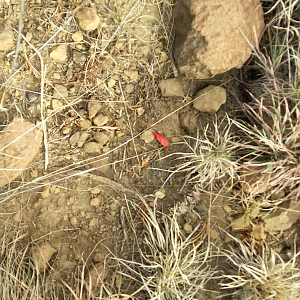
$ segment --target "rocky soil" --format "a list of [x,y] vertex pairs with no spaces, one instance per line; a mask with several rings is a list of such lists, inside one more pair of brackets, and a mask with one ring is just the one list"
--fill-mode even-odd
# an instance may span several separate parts
[[[245,184],[235,183],[235,189],[215,187],[214,197],[193,185],[185,185],[186,175],[180,172],[170,176],[183,161],[178,154],[190,150],[183,137],[188,135],[194,137],[224,120],[227,114],[232,117],[237,115],[243,101],[243,90],[239,82],[234,80],[239,73],[234,69],[213,78],[207,78],[235,67],[241,67],[248,57],[238,58],[230,68],[226,60],[219,70],[204,68],[206,81],[202,75],[196,80],[189,78],[186,66],[174,63],[172,47],[174,42],[171,3],[154,1],[138,2],[125,0],[105,1],[63,1],[31,0],[23,2],[18,0],[1,0],[0,41],[1,88],[0,93],[1,148],[0,175],[0,236],[19,228],[26,233],[23,243],[30,243],[32,257],[40,270],[49,272],[54,279],[62,278],[71,284],[78,266],[85,264],[89,268],[95,288],[104,278],[116,291],[120,286],[121,276],[115,272],[115,263],[107,258],[111,253],[130,259],[131,238],[126,236],[128,223],[124,213],[130,201],[139,201],[139,195],[143,195],[151,208],[157,204],[159,210],[167,212],[176,204],[180,207],[181,214],[178,221],[184,234],[190,234],[200,221],[206,224],[208,210],[211,226],[206,233],[215,244],[228,243],[228,237],[220,228],[234,232],[245,231],[258,214],[256,207],[250,207],[246,216],[237,201],[239,193],[250,194],[259,178],[247,177]],[[258,221],[251,232],[260,244],[266,240],[266,231],[276,234],[276,238],[286,242],[298,217],[293,215],[281,227],[275,218],[267,223],[267,231]],[[187,53],[174,51],[174,58],[181,60]],[[168,146],[162,144],[159,134],[168,139]],[[257,19],[260,33],[264,20]],[[279,231],[286,229],[291,231],[277,235]],[[278,249],[283,249],[285,244],[279,242]],[[203,35],[208,28],[201,28]]]

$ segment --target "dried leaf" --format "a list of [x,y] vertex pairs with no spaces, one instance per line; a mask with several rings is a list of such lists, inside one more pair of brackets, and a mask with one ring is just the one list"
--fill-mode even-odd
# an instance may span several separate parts
[[141,163],[141,168],[142,168],[146,167],[149,163],[149,158],[148,157],[144,159],[143,159]]
[[29,164],[33,160],[34,156],[38,153],[41,142],[43,137],[42,132],[35,128],[33,124],[20,118],[14,118],[13,122],[6,126],[4,130],[0,132],[0,186],[3,186],[11,182],[22,173],[22,172]]

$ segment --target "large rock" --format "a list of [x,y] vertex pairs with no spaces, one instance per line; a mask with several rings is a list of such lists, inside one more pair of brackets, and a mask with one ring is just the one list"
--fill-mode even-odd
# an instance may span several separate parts
[[260,0],[245,1],[241,0],[178,0],[177,4],[174,9],[175,21],[175,29],[174,58],[177,66],[180,72],[190,78],[199,79],[209,78],[233,68],[241,68],[251,54],[252,50],[260,36],[264,28],[263,12]]

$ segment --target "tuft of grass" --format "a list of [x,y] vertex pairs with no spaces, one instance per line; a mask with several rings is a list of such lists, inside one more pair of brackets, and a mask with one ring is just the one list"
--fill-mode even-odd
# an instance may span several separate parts
[[51,280],[48,280],[43,274],[39,273],[30,257],[28,253],[29,248],[27,244],[24,248],[21,242],[25,235],[19,229],[9,233],[9,234],[5,231],[3,235],[0,239],[1,246],[0,253],[0,295],[2,295],[2,299],[61,299],[63,294],[59,296],[60,292]]
[[235,152],[237,147],[234,142],[234,137],[231,130],[232,122],[227,115],[221,122],[215,121],[212,126],[208,124],[204,129],[201,136],[198,129],[197,137],[192,137],[188,136],[184,138],[184,142],[190,151],[172,154],[179,156],[178,159],[183,161],[171,174],[181,173],[185,173],[185,180],[183,187],[188,183],[193,184],[197,184],[202,188],[213,187],[221,178],[229,177],[232,181],[236,176],[238,167],[238,163],[235,159]]
[[[261,255],[258,255],[252,247],[231,236],[235,242],[236,246],[222,252],[228,260],[229,266],[226,272],[222,276],[222,281],[220,285],[222,289],[233,290],[234,299],[248,300],[253,299],[295,300],[300,298],[300,270],[297,266],[296,259],[300,253],[295,253],[289,261],[285,262],[278,253],[273,250],[263,250]],[[232,273],[228,272],[229,269]]]
[[276,1],[270,5],[270,9],[266,12],[266,19],[269,19],[263,41],[265,46],[261,49],[256,49],[253,56],[256,67],[260,69],[261,77],[249,86],[250,94],[253,100],[251,104],[244,104],[244,109],[248,122],[236,121],[232,122],[242,131],[243,142],[239,145],[242,151],[242,155],[250,172],[256,171],[264,175],[260,178],[268,178],[267,187],[262,189],[266,184],[265,180],[261,180],[256,190],[252,189],[252,194],[259,194],[261,190],[267,191],[268,196],[282,191],[286,192],[288,198],[300,196],[300,168],[298,163],[300,156],[300,113],[299,106],[300,102],[299,93],[299,33],[297,28],[299,27],[297,1],[288,1]]
[[[139,205],[132,202],[129,203],[138,215],[133,219],[132,214],[128,213],[129,217],[128,222],[135,238],[136,252],[139,258],[132,261],[116,258],[126,269],[122,274],[134,280],[137,284],[136,293],[141,292],[147,295],[145,299],[204,299],[207,288],[207,283],[214,277],[215,271],[208,265],[209,250],[209,246],[204,247],[205,232],[201,232],[198,227],[188,236],[186,237],[177,221],[177,212],[176,208],[171,216],[156,211],[155,204],[153,210],[146,202],[140,195],[141,202]],[[140,224],[140,228],[136,224],[138,220]]]

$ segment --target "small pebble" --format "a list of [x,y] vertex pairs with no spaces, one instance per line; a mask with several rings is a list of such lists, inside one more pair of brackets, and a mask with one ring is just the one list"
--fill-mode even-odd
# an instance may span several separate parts
[[186,233],[189,234],[193,232],[193,228],[191,224],[189,223],[185,223],[183,228]]
[[68,46],[64,44],[57,46],[52,48],[50,54],[50,58],[51,58],[56,61],[61,62],[65,62],[67,60],[68,56]]
[[75,216],[71,216],[73,217],[70,217],[70,224],[73,226],[75,226],[77,223],[78,222],[76,217]]
[[100,202],[100,199],[97,197],[92,199],[91,198],[90,205],[94,206],[98,206]]
[[78,31],[74,33],[73,32],[72,37],[73,41],[78,42],[82,41],[83,40],[83,36],[81,32],[79,31]]

